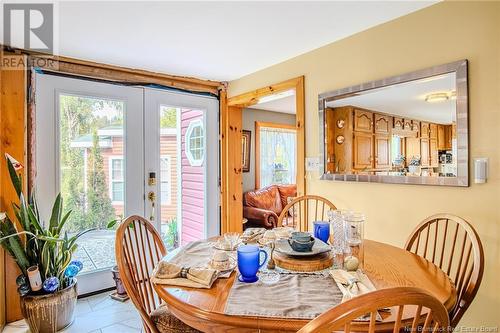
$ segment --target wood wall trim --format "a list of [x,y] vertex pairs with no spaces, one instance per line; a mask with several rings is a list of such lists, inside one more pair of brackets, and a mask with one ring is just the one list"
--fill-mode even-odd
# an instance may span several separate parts
[[[241,132],[242,110],[247,107],[256,104],[260,98],[277,93],[293,89],[295,89],[296,103],[297,154],[297,196],[305,195],[306,191],[305,184],[305,123],[304,76],[291,79],[235,96],[227,99],[227,107],[221,110],[221,135],[223,139],[222,149],[225,153],[221,155],[221,166],[222,178],[228,181],[221,183],[221,190],[224,194],[222,197],[222,225],[227,226],[227,229],[222,228],[222,231],[237,231],[242,229],[241,218],[242,220],[242,174],[235,171],[241,170],[241,144],[236,144],[241,142]],[[306,231],[308,227],[305,222],[299,228]],[[240,129],[235,132],[235,128]]]
[[67,57],[37,53],[27,50],[9,48],[0,44],[1,50],[10,50],[14,53],[28,56],[26,63],[31,67],[35,67],[50,71],[67,74],[88,77],[123,83],[138,84],[156,84],[184,90],[210,93],[218,96],[220,90],[226,90],[227,83],[184,76],[180,76],[154,72],[146,70],[130,68]]
[[[4,157],[4,153],[7,152],[26,166],[26,95],[27,83],[26,70],[18,68],[14,69],[1,68],[1,75],[0,132],[0,149],[1,153],[0,160],[1,189],[0,202],[0,211],[6,211],[10,216],[14,216],[12,209],[11,202],[18,202],[17,195],[11,184]],[[0,309],[5,315],[6,322],[10,322],[22,318],[19,303],[19,297],[15,280],[20,271],[14,261],[8,254],[4,253],[4,264],[0,269],[1,270],[5,269],[5,278],[3,282],[6,286],[1,290],[5,290],[5,308],[0,307]],[[19,60],[26,61],[26,56],[22,55],[4,54],[0,53],[0,59],[6,56],[19,58]],[[26,180],[26,168],[23,169],[24,175],[23,175]],[[26,191],[26,181],[24,184]]]
[[296,130],[296,126],[269,122],[262,122],[256,121],[255,124],[255,181],[255,189],[261,189],[260,180],[260,128],[263,127],[283,129]]
[[38,67],[45,70],[68,74],[100,79],[123,83],[138,84],[156,84],[184,90],[208,93],[218,95],[220,90],[225,88],[223,83],[215,81],[204,80],[193,78],[156,73],[144,70],[128,68],[63,57],[55,57],[57,60],[49,62],[37,59],[44,59],[36,56],[30,56],[30,63],[38,64]]

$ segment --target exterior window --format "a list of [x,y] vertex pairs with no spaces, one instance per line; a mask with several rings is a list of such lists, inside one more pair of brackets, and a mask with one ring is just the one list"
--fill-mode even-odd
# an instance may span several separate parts
[[294,126],[266,123],[264,126],[262,123],[256,122],[256,129],[258,135],[256,138],[256,143],[260,148],[260,153],[256,158],[256,164],[259,169],[259,183],[256,187],[261,188],[273,184],[296,184],[296,130]]
[[186,155],[189,161],[192,166],[200,166],[203,164],[205,149],[205,143],[203,123],[202,123],[201,119],[196,119],[190,123],[188,128],[186,132]]
[[124,202],[124,165],[122,157],[111,157],[110,160],[110,194],[112,202]]
[[160,181],[161,201],[160,201],[162,205],[171,205],[171,156],[162,156],[160,159]]

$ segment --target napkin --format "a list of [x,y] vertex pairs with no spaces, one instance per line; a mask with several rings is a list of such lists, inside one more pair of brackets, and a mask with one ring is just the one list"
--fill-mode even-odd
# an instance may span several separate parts
[[342,303],[356,296],[374,291],[377,290],[376,289],[366,275],[360,272],[350,272],[340,269],[334,269],[330,270],[330,274],[336,282],[343,294]]
[[158,284],[164,284],[189,287],[198,288],[203,288],[210,289],[217,276],[218,272],[216,270],[207,268],[198,268],[184,267],[168,262],[162,260],[157,265],[153,271],[153,275],[151,281]]
[[[377,290],[372,283],[366,275],[360,271],[350,272],[340,269],[334,269],[330,270],[330,274],[333,278],[337,284],[339,288],[343,294],[342,303],[354,297]],[[370,314],[367,314],[356,319],[362,321],[366,321],[370,319]],[[379,312],[377,310],[376,321],[382,321],[382,318]],[[384,309],[379,309],[379,311],[390,312],[390,308],[386,308]]]

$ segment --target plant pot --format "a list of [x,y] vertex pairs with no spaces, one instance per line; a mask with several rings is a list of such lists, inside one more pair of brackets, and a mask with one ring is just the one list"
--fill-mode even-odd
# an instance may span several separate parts
[[115,281],[117,293],[119,295],[125,295],[127,294],[120,277],[118,266],[114,266],[111,271],[113,276],[113,280]]
[[31,332],[50,333],[62,330],[71,324],[74,318],[74,311],[77,300],[77,285],[76,280],[73,284],[64,289],[51,294],[41,295],[28,295],[21,297],[21,309],[23,316],[26,320],[30,328]]
[[409,173],[413,175],[417,175],[420,176],[421,172],[421,166],[415,166],[409,165],[411,166],[408,166]]

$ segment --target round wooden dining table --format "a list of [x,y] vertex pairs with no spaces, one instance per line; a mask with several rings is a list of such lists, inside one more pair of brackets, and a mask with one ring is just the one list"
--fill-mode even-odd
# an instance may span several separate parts
[[[211,289],[198,289],[183,287],[154,284],[154,287],[158,294],[168,305],[169,310],[177,317],[190,326],[204,332],[296,332],[309,321],[300,319],[240,316],[228,315],[224,314],[227,298],[238,272],[233,272],[229,278],[216,280]],[[421,257],[397,247],[367,239],[364,243],[364,271],[377,289],[405,286],[422,288],[430,293],[443,303],[447,310],[451,310],[455,304],[457,295],[454,285],[446,274],[438,267]],[[396,319],[395,311],[383,316],[383,320],[377,323],[377,331],[381,332],[390,330]],[[412,323],[415,310],[404,312],[402,318],[402,323]],[[353,331],[367,331],[367,323],[359,322],[353,325]],[[280,300],[276,300],[277,307]]]

